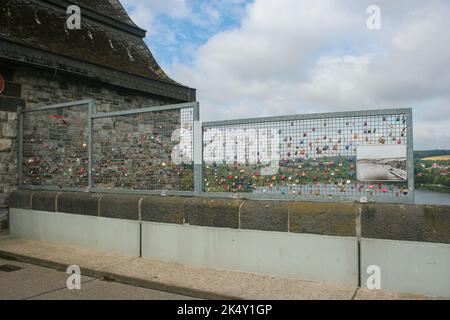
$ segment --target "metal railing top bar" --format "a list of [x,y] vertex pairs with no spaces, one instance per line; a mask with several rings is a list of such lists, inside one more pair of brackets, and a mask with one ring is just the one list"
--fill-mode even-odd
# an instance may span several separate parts
[[[176,109],[193,108],[198,108],[199,104],[198,102],[191,102],[187,103],[175,104],[170,105],[150,107],[138,109],[118,111],[114,112],[103,112],[99,113],[94,111],[91,118],[101,118],[118,116],[150,112],[162,111]],[[71,107],[85,105],[94,105],[94,101],[91,99],[77,101],[43,106],[34,107],[28,108],[20,108],[19,112],[23,113],[36,112],[67,107]]]
[[[198,102],[193,102],[191,103],[174,104],[172,105],[160,106],[144,108],[131,110],[127,110],[111,112],[107,112],[97,113],[92,116],[92,118],[96,119],[101,118],[113,117],[125,115],[129,115],[150,112],[154,112],[170,110],[176,109],[193,108],[191,107],[198,108]],[[197,120],[199,119],[195,119],[193,120]]]
[[[300,196],[296,195],[284,194],[269,193],[265,194],[259,193],[260,194],[244,193],[218,192],[203,192],[198,195],[200,196],[210,198],[216,198],[237,199],[242,200],[267,201],[275,200],[279,201],[298,202],[298,201],[305,202],[318,202],[333,203],[337,202],[354,203],[360,203],[360,198],[346,196],[336,197],[337,196],[329,197],[325,197],[319,198],[313,195],[304,195]],[[398,199],[392,198],[385,198],[382,203],[399,203]],[[414,203],[414,199],[408,199],[400,203]],[[368,203],[375,203],[378,201],[369,200]]]
[[354,111],[339,112],[333,113],[332,112],[326,113],[316,113],[296,115],[279,116],[271,117],[265,117],[253,118],[241,119],[225,120],[217,121],[203,122],[203,127],[208,127],[228,125],[240,125],[244,124],[265,123],[269,122],[290,121],[300,120],[321,119],[334,118],[355,117],[364,116],[385,115],[404,114],[408,115],[412,115],[412,108],[400,108],[396,109],[378,109],[374,110]]
[[[20,190],[43,191],[60,192],[83,192],[95,194],[117,194],[132,195],[153,196],[176,197],[192,197],[196,196],[200,197],[220,199],[229,199],[244,200],[265,201],[274,200],[279,201],[296,202],[300,201],[305,202],[322,202],[331,203],[339,202],[352,203],[359,203],[360,201],[355,198],[344,197],[340,198],[336,197],[318,198],[314,196],[304,195],[302,197],[290,195],[274,194],[276,193],[266,194],[234,193],[226,192],[204,192],[186,191],[164,190],[142,190],[120,189],[101,189],[86,187],[87,188],[65,187],[59,188],[55,186],[32,186],[22,185],[17,188]],[[393,198],[385,198],[382,203],[398,203],[400,202]],[[415,203],[413,199],[409,199],[405,201],[399,203]],[[368,201],[371,202],[376,203],[376,201]]]
[[[137,190],[131,189],[115,189],[117,188],[111,189],[91,188],[87,188],[83,191],[94,193],[105,194],[125,194],[132,195],[155,196],[183,196],[190,197],[199,195],[200,193],[193,191],[169,190],[145,190],[135,189]],[[62,189],[59,191],[68,191]]]
[[56,104],[46,106],[42,106],[29,108],[20,108],[18,111],[23,113],[34,112],[49,110],[67,107],[71,107],[85,105],[92,105],[94,100],[88,99],[87,100],[83,100],[79,101]]
[[60,187],[48,185],[38,186],[37,184],[36,186],[32,185],[21,185],[17,188],[21,190],[41,191],[45,191],[64,192],[89,192],[89,187],[82,188],[80,187]]

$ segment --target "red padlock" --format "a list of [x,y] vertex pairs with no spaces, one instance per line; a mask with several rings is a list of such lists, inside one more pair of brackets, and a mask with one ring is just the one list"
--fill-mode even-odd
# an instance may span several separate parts
[[4,90],[5,86],[5,81],[2,75],[0,73],[0,94],[2,94]]

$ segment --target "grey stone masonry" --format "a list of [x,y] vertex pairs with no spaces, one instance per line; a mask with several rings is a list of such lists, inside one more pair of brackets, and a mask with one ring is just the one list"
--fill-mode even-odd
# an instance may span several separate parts
[[134,109],[171,104],[180,102],[176,100],[164,97],[143,94],[130,90],[122,89],[83,79],[79,79],[60,74],[55,74],[51,72],[32,69],[23,67],[16,70],[14,74],[14,82],[21,84],[22,88],[21,98],[25,100],[27,108],[88,99],[94,99],[98,112],[105,112]]
[[11,208],[32,209],[81,215],[99,215],[100,217],[141,221],[142,223],[151,222],[206,227],[264,231],[269,232],[284,232],[349,237],[355,237],[450,244],[450,206],[434,206],[334,203],[271,201],[263,201],[193,197],[165,197],[138,195],[84,193],[70,192],[51,192],[18,190],[12,193],[10,200]]
[[17,151],[16,146],[17,124],[17,113],[15,112],[0,110],[0,234],[6,233],[8,229],[8,196],[11,191],[15,189],[17,182]]
[[[175,99],[112,86],[91,80],[79,78],[65,74],[35,69],[22,66],[15,68],[11,81],[21,86],[20,95],[20,100],[25,103],[25,108],[29,108],[89,99],[94,100],[98,112],[105,112],[134,109],[171,104],[181,102]],[[8,195],[17,188],[18,174],[17,139],[18,129],[17,106],[0,107],[0,234],[8,231]],[[24,145],[24,151],[32,155],[37,152],[46,152],[37,142],[30,146]],[[44,204],[34,204],[40,210],[51,208],[52,204],[52,199],[44,199]],[[76,208],[75,204],[82,201],[74,198],[73,202],[64,202],[63,209],[70,208]],[[96,210],[86,203],[86,211],[94,215]],[[41,121],[32,127],[37,130],[44,125],[46,125],[45,121]],[[31,184],[41,184],[33,180]],[[66,144],[74,145],[72,140]],[[30,170],[26,165],[23,170]],[[44,120],[49,122],[48,117]],[[2,97],[6,99],[11,97]],[[70,138],[66,137],[64,141]]]

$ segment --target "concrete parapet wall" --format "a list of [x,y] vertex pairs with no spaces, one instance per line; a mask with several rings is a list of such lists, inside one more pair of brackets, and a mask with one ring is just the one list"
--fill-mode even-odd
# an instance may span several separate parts
[[167,197],[114,194],[99,194],[84,192],[58,192],[18,190],[11,194],[9,201],[11,208],[33,209],[38,211],[57,212],[121,219],[162,223],[247,230],[254,230],[338,236],[360,236],[365,238],[440,243],[450,244],[450,206],[405,205],[300,202],[262,201],[196,197]]
[[11,208],[10,217],[10,231],[12,235],[32,239],[60,243],[113,252],[135,257],[140,257],[140,225],[135,221],[110,219],[85,215],[79,215],[32,210]]
[[238,271],[284,277],[340,283],[346,284],[354,287],[358,286],[358,262],[357,239],[353,237],[341,237],[281,232],[265,232],[257,230],[241,230],[225,228],[217,228],[142,222],[142,257],[200,267],[208,267],[227,270]]
[[446,297],[450,298],[450,244],[444,244],[374,239],[363,239],[361,241],[361,281],[362,287],[367,287],[367,280],[372,274],[367,272],[369,266],[378,266],[380,273],[380,285],[383,290],[418,294],[431,296]]

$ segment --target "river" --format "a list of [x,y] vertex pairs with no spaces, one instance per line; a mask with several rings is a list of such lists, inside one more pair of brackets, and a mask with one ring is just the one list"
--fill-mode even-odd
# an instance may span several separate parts
[[418,204],[425,204],[444,205],[450,205],[450,193],[442,193],[430,191],[422,190],[416,190],[415,193],[415,203]]

